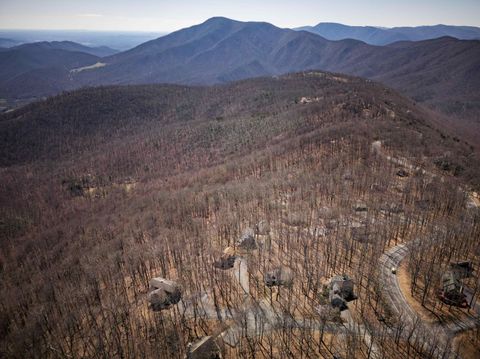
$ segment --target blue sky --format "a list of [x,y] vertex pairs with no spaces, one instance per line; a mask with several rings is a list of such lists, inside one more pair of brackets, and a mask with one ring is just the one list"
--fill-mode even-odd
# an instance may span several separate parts
[[57,29],[155,31],[168,32],[202,22],[213,16],[223,16],[239,20],[266,21],[281,27],[293,27],[316,24],[320,22],[337,22],[353,25],[369,25],[390,27],[397,26],[413,26],[438,24],[465,25],[480,26],[480,0],[312,0],[248,0],[240,1],[218,0],[177,0],[173,1],[159,0],[0,0],[0,29]]

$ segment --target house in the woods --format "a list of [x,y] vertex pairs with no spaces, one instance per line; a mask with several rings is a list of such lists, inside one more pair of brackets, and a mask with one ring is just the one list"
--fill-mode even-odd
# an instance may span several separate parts
[[341,311],[348,309],[347,303],[345,299],[343,298],[338,294],[331,293],[330,296],[330,303],[333,308],[336,308]]
[[217,260],[213,264],[215,268],[217,268],[225,270],[233,268],[236,259],[235,250],[231,247],[227,247],[223,252],[222,256]]
[[450,263],[450,267],[458,279],[463,279],[471,277],[473,273],[473,263],[470,261],[461,261],[457,262],[454,262]]
[[218,345],[215,340],[213,336],[205,336],[196,342],[192,344],[191,342],[187,348],[187,354],[186,359],[222,359],[221,351]]
[[285,266],[281,266],[265,273],[264,278],[265,285],[268,287],[279,286],[289,286],[293,284],[293,273],[291,269]]
[[318,97],[301,97],[299,101],[298,100],[295,102],[298,102],[302,104],[307,104],[315,102],[319,102],[320,100],[320,98]]
[[354,284],[352,279],[346,275],[338,275],[331,278],[329,285],[329,297],[330,303],[332,307],[337,308],[341,311],[347,309],[347,302],[356,299],[356,297],[354,294]]
[[404,169],[399,169],[396,174],[399,177],[404,178],[409,176],[409,173]]
[[270,228],[269,224],[266,220],[262,220],[258,222],[255,227],[255,234],[260,235],[268,235],[270,232]]
[[465,294],[463,292],[463,285],[460,281],[456,273],[452,270],[448,270],[443,274],[441,282],[441,287],[438,295],[441,300],[447,304],[452,305],[463,307],[469,306],[468,305]]
[[182,293],[181,288],[176,282],[159,277],[157,277],[150,280],[150,284],[148,296],[148,301],[152,310],[157,311],[169,308],[171,306],[178,303],[180,301]]
[[359,201],[358,201],[354,204],[353,208],[355,212],[367,212],[368,210],[368,208],[365,202]]
[[438,294],[439,299],[448,304],[463,307],[467,307],[468,305],[467,299],[464,293],[464,288],[461,280],[471,277],[473,273],[473,264],[469,261],[450,262],[450,269],[445,272],[442,277],[441,284]]
[[380,211],[381,209],[382,213],[387,215],[392,214],[399,214],[404,212],[404,209],[402,204],[396,203],[390,202],[392,203],[385,203],[380,206]]
[[249,228],[247,228],[242,234],[240,238],[237,242],[237,247],[241,249],[248,250],[253,250],[257,248],[257,245],[255,239],[255,233],[253,229]]
[[338,275],[331,278],[330,283],[330,290],[338,294],[348,301],[356,298],[354,294],[354,283],[352,279],[348,276],[344,274],[345,275]]

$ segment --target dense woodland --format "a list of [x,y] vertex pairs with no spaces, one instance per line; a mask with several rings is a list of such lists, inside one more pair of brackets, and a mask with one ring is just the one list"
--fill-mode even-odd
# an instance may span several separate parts
[[[321,72],[308,72],[274,78],[260,78],[214,87],[152,86],[108,87],[78,90],[23,107],[0,118],[0,356],[11,358],[184,358],[188,344],[206,335],[216,336],[224,358],[276,357],[281,358],[418,358],[478,355],[480,339],[477,329],[465,331],[459,338],[437,336],[419,320],[411,326],[389,306],[378,260],[389,249],[404,242],[412,247],[403,267],[414,304],[445,322],[469,316],[470,310],[442,304],[436,296],[442,274],[453,260],[468,260],[480,269],[480,216],[474,191],[480,189],[478,149],[443,129],[432,112],[382,86],[369,81]],[[349,304],[350,326],[337,310],[327,310],[326,279],[345,273],[354,279],[356,299]],[[159,276],[177,281],[182,287],[182,302],[158,313],[150,310],[146,299],[150,279]],[[222,271],[212,265],[229,245],[248,266],[248,294],[239,282],[237,268]],[[294,274],[293,285],[274,289],[264,286],[263,275],[277,265],[289,266]],[[262,220],[270,226],[268,233],[255,233],[257,249],[248,251],[237,248],[236,243],[246,228],[253,228]],[[234,346],[220,339],[229,329],[239,335]],[[467,281],[476,302],[479,283],[475,276]],[[252,315],[259,327],[251,331]]]

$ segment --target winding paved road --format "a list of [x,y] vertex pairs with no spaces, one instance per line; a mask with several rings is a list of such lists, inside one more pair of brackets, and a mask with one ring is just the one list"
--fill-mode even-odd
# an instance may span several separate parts
[[[430,348],[437,347],[433,354],[438,357],[442,357],[443,353],[449,353],[447,357],[454,358],[458,356],[452,352],[452,340],[455,334],[475,327],[479,325],[479,319],[477,314],[464,320],[442,324],[438,323],[432,324],[422,321],[415,311],[411,307],[408,303],[400,287],[397,276],[392,273],[391,268],[398,268],[408,252],[408,245],[402,244],[394,247],[383,254],[379,260],[380,279],[383,285],[382,291],[392,311],[397,318],[401,318],[401,320],[405,326],[404,330],[408,333],[410,338],[421,343]],[[478,308],[474,308],[474,312],[477,313]]]

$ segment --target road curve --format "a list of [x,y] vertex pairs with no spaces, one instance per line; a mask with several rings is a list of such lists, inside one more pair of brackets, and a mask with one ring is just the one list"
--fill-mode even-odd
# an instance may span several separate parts
[[437,350],[433,353],[437,357],[445,357],[443,353],[450,353],[446,355],[451,358],[459,357],[453,353],[451,343],[454,335],[461,331],[473,328],[479,324],[478,318],[474,317],[469,318],[463,321],[452,322],[444,324],[432,324],[422,321],[415,311],[408,303],[400,287],[397,276],[392,273],[392,268],[398,268],[405,257],[408,253],[408,247],[405,243],[394,247],[389,250],[382,255],[379,260],[379,276],[382,287],[382,291],[395,317],[400,319],[405,326],[405,332],[410,333],[409,338],[431,348],[436,346]]

